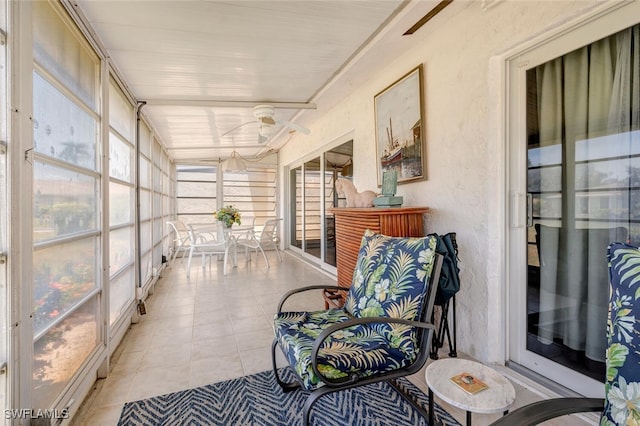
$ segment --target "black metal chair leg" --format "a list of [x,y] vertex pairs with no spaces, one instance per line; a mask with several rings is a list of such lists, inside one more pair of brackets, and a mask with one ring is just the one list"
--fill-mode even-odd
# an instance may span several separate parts
[[[434,359],[438,359],[438,350],[440,346],[440,343],[438,337],[438,333],[437,329],[433,332],[432,336],[432,340],[430,352],[430,358]],[[435,325],[435,306],[434,308],[431,317],[431,323]]]
[[274,375],[278,384],[285,393],[290,392],[297,389],[301,387],[300,383],[294,382],[290,382],[288,383],[281,380],[278,373],[276,362],[276,349],[278,346],[278,342],[275,338],[272,344],[272,362]]
[[312,407],[318,399],[328,393],[336,391],[337,390],[325,387],[317,389],[310,394],[307,399],[304,406],[303,413],[303,426],[309,426],[310,419],[310,415]]
[[428,396],[429,400],[428,404],[429,408],[429,425],[432,426],[435,424],[434,402],[433,398],[434,398],[433,392],[430,387],[428,390]]
[[452,298],[453,308],[452,313],[453,319],[452,317],[453,328],[453,339],[452,343],[450,340],[450,349],[449,356],[452,357],[457,357],[456,326],[456,300],[455,293]]

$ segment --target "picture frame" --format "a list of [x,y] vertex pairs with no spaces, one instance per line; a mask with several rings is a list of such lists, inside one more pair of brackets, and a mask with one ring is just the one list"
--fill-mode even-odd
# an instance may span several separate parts
[[374,96],[375,130],[378,186],[382,185],[382,176],[385,171],[396,170],[397,174],[397,183],[402,184],[426,178],[426,148],[424,126],[423,101],[423,66],[420,64],[386,88]]

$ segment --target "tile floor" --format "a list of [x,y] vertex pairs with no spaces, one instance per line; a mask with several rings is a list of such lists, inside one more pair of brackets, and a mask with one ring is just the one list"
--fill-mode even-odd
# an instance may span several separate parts
[[[335,279],[293,255],[285,253],[283,262],[279,262],[274,252],[267,252],[271,262],[271,268],[267,268],[262,258],[248,263],[241,254],[238,259],[238,267],[229,270],[227,277],[222,274],[222,262],[214,262],[203,270],[199,259],[193,261],[190,278],[186,277],[185,262],[178,258],[163,273],[146,303],[146,315],[142,316],[140,322],[132,325],[114,354],[110,376],[96,382],[93,392],[87,397],[71,424],[76,425],[116,425],[123,405],[127,402],[234,378],[271,369],[270,345],[272,341],[271,320],[282,295],[290,289],[315,284],[335,284]],[[318,292],[308,292],[304,295],[297,295],[287,306],[291,309],[323,308],[322,298]],[[528,382],[505,368],[516,388],[517,398],[514,407],[539,399],[536,393],[519,384]],[[573,425],[596,424],[594,420],[570,416],[546,425]],[[473,424],[479,426],[489,424],[500,415],[473,414]],[[465,412],[438,401],[463,424]],[[427,391],[423,372],[409,378],[420,388]]]

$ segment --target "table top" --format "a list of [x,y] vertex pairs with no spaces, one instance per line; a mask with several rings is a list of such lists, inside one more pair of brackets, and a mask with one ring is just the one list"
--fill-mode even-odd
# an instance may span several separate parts
[[[426,382],[432,392],[444,401],[460,409],[477,413],[490,413],[503,412],[511,406],[515,399],[515,389],[508,379],[493,369],[478,362],[457,358],[447,358],[434,361],[427,366],[425,373]],[[469,373],[485,383],[488,387],[480,392],[473,394],[467,393],[451,381],[452,377],[462,373]]]

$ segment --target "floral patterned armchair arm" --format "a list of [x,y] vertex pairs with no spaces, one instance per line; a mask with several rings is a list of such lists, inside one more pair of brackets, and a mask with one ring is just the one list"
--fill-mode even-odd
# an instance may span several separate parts
[[291,290],[285,293],[281,298],[278,304],[277,313],[282,313],[282,308],[287,300],[292,296],[296,294],[308,291],[315,290],[340,290],[344,291],[346,289],[343,287],[331,285],[312,285]]

